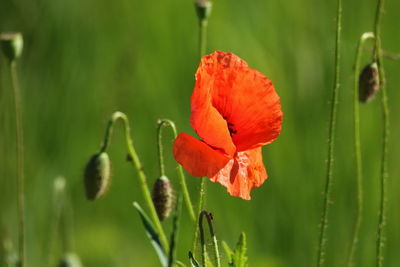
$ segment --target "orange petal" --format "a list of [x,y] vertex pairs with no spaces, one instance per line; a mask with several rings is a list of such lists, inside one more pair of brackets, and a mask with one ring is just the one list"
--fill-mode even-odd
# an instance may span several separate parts
[[251,188],[259,187],[268,178],[262,159],[262,154],[261,147],[237,153],[234,158],[230,160],[227,165],[214,176],[210,178],[211,181],[220,183],[227,188],[229,193],[233,196],[240,197],[247,200],[251,200],[250,194]]
[[210,87],[210,80],[203,80],[199,79],[197,82],[201,84],[205,83],[199,88],[197,83],[191,98],[191,125],[196,132],[208,145],[221,150],[226,154],[232,157],[236,150],[235,146],[230,135],[227,124],[225,120],[216,108],[212,106],[211,95],[209,91],[203,90],[200,88]]
[[226,165],[230,159],[219,151],[212,148],[203,142],[187,134],[182,132],[177,137],[174,142],[173,149],[174,156],[177,162],[181,164],[191,175],[201,177],[199,176],[203,176],[212,177]]
[[[208,141],[211,139],[216,143],[227,138],[226,127],[238,152],[243,151],[270,143],[278,137],[281,129],[282,114],[279,96],[277,94],[271,81],[261,73],[248,67],[246,63],[234,54],[217,51],[212,54],[204,57],[196,74],[196,85],[192,97],[192,125],[202,138],[208,143],[213,146],[220,147],[215,144]],[[211,105],[225,121],[227,127],[220,126],[222,122],[218,125],[219,129],[215,131],[216,125],[210,132],[210,129],[203,129],[204,125],[196,123],[199,116],[206,120],[210,118],[208,123],[215,123],[215,118],[209,117],[209,111],[203,111],[204,115],[198,115],[202,109],[208,110]],[[217,131],[219,135],[216,137]]]

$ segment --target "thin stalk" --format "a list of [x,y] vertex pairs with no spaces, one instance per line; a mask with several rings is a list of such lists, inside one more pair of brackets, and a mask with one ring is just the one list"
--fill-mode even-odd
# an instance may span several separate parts
[[204,215],[203,212],[201,212],[199,218],[199,229],[200,233],[201,251],[201,260],[202,266],[206,267],[206,246],[204,234],[204,230],[202,225],[203,215]]
[[207,259],[206,252],[206,246],[204,234],[203,223],[203,218],[206,217],[209,228],[209,230],[212,240],[212,245],[214,250],[215,258],[215,265],[216,267],[220,267],[221,266],[220,261],[220,257],[219,253],[218,244],[215,233],[212,221],[214,219],[213,218],[212,214],[204,210],[203,209],[200,213],[199,220],[199,225],[200,237],[202,249],[202,262],[203,266],[206,266],[206,257]]
[[148,188],[146,175],[143,170],[143,167],[140,161],[133,144],[130,133],[130,129],[128,117],[124,113],[116,111],[112,116],[107,127],[104,142],[100,152],[105,152],[109,145],[114,123],[119,119],[121,119],[123,123],[125,131],[125,139],[131,161],[135,168],[138,176],[140,187],[149,210],[151,218],[157,230],[160,237],[160,240],[165,250],[168,251],[168,242],[155,208],[152,199],[151,194]]
[[381,101],[383,125],[382,140],[381,170],[380,173],[380,198],[379,219],[377,232],[376,249],[376,266],[380,267],[383,266],[383,250],[385,241],[384,240],[384,229],[386,222],[386,198],[388,170],[387,164],[389,131],[390,124],[389,119],[389,111],[385,78],[383,62],[382,61],[382,55],[380,33],[381,16],[383,12],[384,4],[384,0],[378,0],[375,19],[375,38],[374,57],[377,63],[379,71],[379,77],[381,93]]
[[[199,47],[200,59],[206,52],[207,36],[207,32],[208,20],[206,19],[199,19]],[[197,215],[199,215],[200,214],[204,207],[204,202],[206,186],[206,177],[202,177],[201,179],[201,183],[200,187],[199,196],[198,210]],[[198,219],[195,224],[194,234],[193,245],[193,253],[195,253],[196,249],[196,245],[198,241],[199,223]]]
[[208,19],[200,19],[199,22],[199,48],[200,58],[204,55],[206,54],[207,34]]
[[[198,210],[197,214],[201,215],[200,214],[204,207],[204,203],[206,186],[206,177],[202,177],[201,179],[199,201],[198,206]],[[198,240],[199,232],[199,218],[196,222],[195,226],[193,243],[192,247],[193,253],[195,253]]]
[[333,177],[332,173],[334,160],[334,143],[336,123],[336,116],[339,91],[340,83],[340,52],[341,32],[342,0],[337,0],[337,15],[336,36],[335,59],[335,65],[334,82],[332,95],[331,102],[331,110],[329,130],[328,143],[328,156],[327,165],[326,182],[324,192],[323,209],[321,219],[321,225],[320,230],[318,251],[317,262],[317,266],[323,266],[326,251],[326,233],[328,222],[329,206],[331,201],[331,197],[330,195]]
[[356,170],[357,192],[357,210],[356,221],[354,227],[352,241],[348,258],[347,266],[354,266],[354,256],[356,249],[358,241],[359,232],[362,220],[363,204],[363,189],[362,160],[361,153],[360,130],[359,100],[359,79],[361,58],[364,44],[369,39],[374,37],[373,33],[367,32],[362,35],[359,41],[357,49],[355,61],[354,76],[354,88],[353,109],[354,131],[354,147]]
[[17,196],[18,214],[19,218],[18,222],[19,242],[19,256],[20,266],[24,267],[26,263],[25,260],[25,208],[24,177],[24,137],[22,120],[21,99],[20,89],[19,87],[16,66],[16,62],[14,59],[10,64],[10,68],[12,84],[14,95],[15,121],[16,119],[16,132],[17,154]]
[[215,265],[218,267],[220,267],[221,266],[220,261],[220,257],[219,252],[217,239],[215,233],[214,228],[212,223],[213,217],[211,213],[208,213],[206,216],[209,227],[211,238],[212,236],[212,245],[214,250],[215,258]]
[[[160,173],[161,175],[165,175],[165,170],[163,160],[162,134],[162,131],[163,127],[170,126],[173,132],[175,140],[177,136],[177,132],[176,127],[173,121],[167,119],[163,119],[158,122],[158,150],[160,169]],[[196,218],[193,207],[188,189],[186,183],[186,179],[181,165],[177,163],[177,170],[180,184],[183,195],[184,200],[190,217],[194,224],[196,222]]]
[[180,220],[182,204],[182,199],[181,195],[178,195],[177,199],[177,203],[175,209],[175,213],[173,219],[173,226],[170,239],[170,247],[168,263],[168,267],[173,267],[175,261],[176,253],[176,248],[179,231],[180,225]]

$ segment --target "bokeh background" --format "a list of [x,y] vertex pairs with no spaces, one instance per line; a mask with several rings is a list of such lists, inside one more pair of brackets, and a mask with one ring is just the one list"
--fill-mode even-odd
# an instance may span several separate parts
[[[192,0],[159,1],[118,0],[114,1],[74,0],[1,0],[0,5],[0,31],[19,31],[24,34],[25,46],[18,68],[23,97],[26,150],[26,187],[27,245],[29,266],[46,266],[53,206],[52,186],[55,176],[62,175],[67,178],[70,198],[74,208],[74,227],[75,249],[86,266],[158,266],[158,260],[143,230],[138,216],[131,203],[136,200],[144,205],[134,170],[127,162],[122,131],[115,132],[110,153],[113,165],[113,183],[107,195],[95,203],[86,201],[83,194],[82,171],[89,157],[98,150],[108,118],[116,109],[125,112],[131,120],[134,140],[151,184],[158,175],[156,151],[156,122],[158,118],[169,118],[175,121],[179,130],[194,134],[189,124],[190,98],[194,83],[194,74],[198,64],[198,26]],[[265,184],[252,192],[252,201],[246,201],[229,196],[224,187],[208,182],[206,208],[214,214],[218,237],[233,246],[242,230],[247,233],[250,266],[312,266],[316,261],[318,234],[326,169],[329,104],[333,82],[336,1],[217,0],[209,21],[208,52],[218,50],[234,52],[272,80],[281,99],[284,115],[282,133],[276,142],[264,148],[264,159],[269,175]],[[341,77],[331,212],[329,218],[326,266],[344,266],[348,253],[356,210],[356,196],[352,125],[353,65],[357,41],[363,32],[372,30],[376,1],[370,0],[344,1]],[[358,266],[374,266],[377,222],[382,123],[379,97],[361,109],[365,209],[356,259]],[[17,248],[14,119],[9,74],[5,58],[0,56],[0,212],[2,227]],[[385,59],[391,117],[389,157],[388,204],[385,257],[385,266],[399,266],[400,231],[399,156],[400,61]],[[387,52],[400,53],[399,15],[400,1],[387,1],[382,28],[382,46]],[[189,217],[184,209],[178,254],[185,263],[192,238]],[[166,134],[167,174],[176,184],[177,178],[171,151],[172,134]],[[193,200],[197,199],[200,179],[186,176]],[[370,60],[369,52],[365,51],[364,65]]]

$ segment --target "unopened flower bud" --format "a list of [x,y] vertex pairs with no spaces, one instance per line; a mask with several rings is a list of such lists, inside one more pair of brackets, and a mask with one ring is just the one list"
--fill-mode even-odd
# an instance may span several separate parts
[[197,15],[200,21],[207,20],[211,13],[212,7],[212,2],[209,0],[196,0],[195,3],[195,4]]
[[83,266],[77,254],[73,253],[68,253],[64,255],[64,256],[61,260],[58,265],[58,267],[81,267]]
[[156,180],[154,184],[153,189],[152,197],[155,208],[159,218],[161,221],[167,218],[170,214],[173,208],[174,201],[174,197],[172,185],[169,179],[165,176],[162,176]]
[[101,152],[92,156],[86,167],[84,175],[84,182],[85,186],[86,196],[88,200],[95,200],[101,197],[107,190],[110,183],[111,171],[111,163],[108,154],[105,152]]
[[9,32],[11,33],[4,33],[0,34],[0,37],[2,49],[5,55],[10,62],[11,62],[19,58],[22,53],[23,47],[23,38],[21,33],[13,33]]
[[376,62],[374,62],[365,66],[361,72],[360,76],[359,77],[359,100],[364,103],[369,102],[375,95],[378,92],[380,87],[379,74],[378,66]]

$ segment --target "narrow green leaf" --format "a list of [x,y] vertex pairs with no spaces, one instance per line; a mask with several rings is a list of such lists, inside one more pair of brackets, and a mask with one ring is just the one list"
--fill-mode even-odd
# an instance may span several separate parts
[[246,267],[248,259],[246,255],[247,250],[246,237],[245,233],[243,232],[242,232],[236,245],[233,255],[233,266],[238,267]]
[[186,267],[186,265],[180,261],[176,260],[178,261],[175,261],[175,264],[178,266],[182,267]]
[[189,258],[191,266],[192,267],[200,267],[199,263],[197,262],[193,255],[191,251],[189,251]]
[[224,241],[222,241],[222,246],[225,251],[226,254],[228,259],[229,266],[230,266],[234,263],[232,263],[233,259],[233,252],[226,242]]
[[159,236],[154,227],[150,219],[149,218],[137,202],[134,202],[133,205],[135,207],[139,214],[146,231],[146,233],[152,244],[158,256],[161,263],[164,267],[168,266],[168,259],[159,239]]

